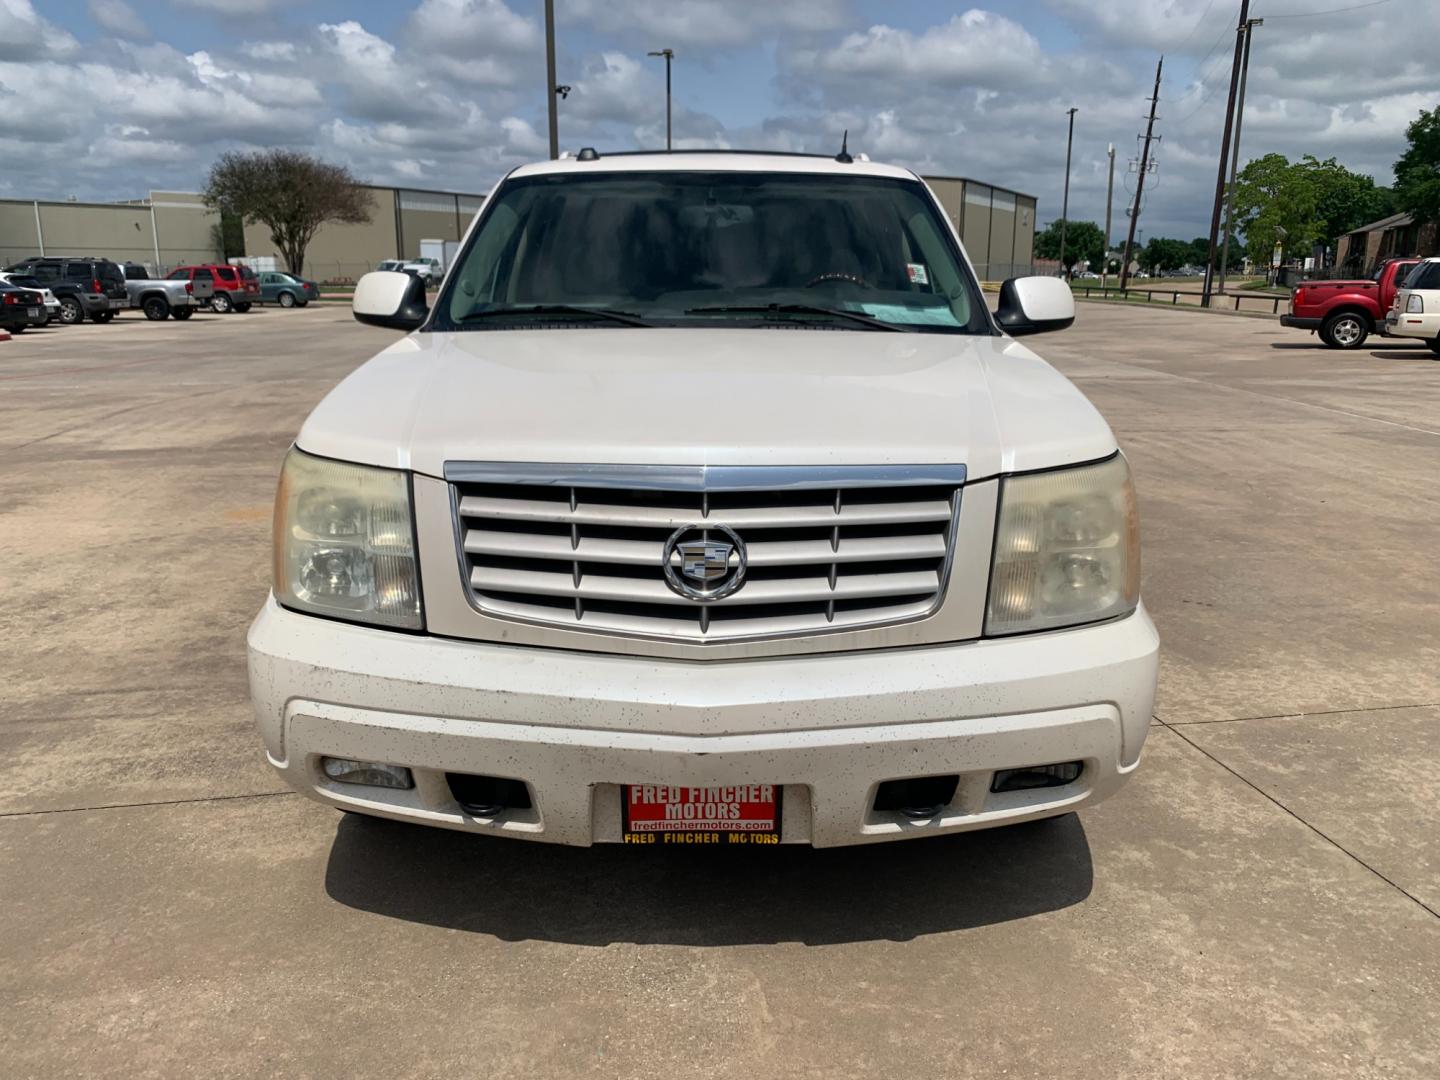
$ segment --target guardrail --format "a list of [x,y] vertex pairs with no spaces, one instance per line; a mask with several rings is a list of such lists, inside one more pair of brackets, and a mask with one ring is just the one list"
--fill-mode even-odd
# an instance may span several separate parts
[[[1156,295],[1169,296],[1172,306],[1179,306],[1179,296],[1195,297],[1195,302],[1185,306],[1200,307],[1201,294],[1188,290],[1143,288],[1093,287],[1071,285],[1077,295],[1101,294],[1100,299],[1107,299],[1112,295],[1118,296],[1120,300],[1127,300],[1132,295],[1144,295],[1147,302],[1153,303]],[[1256,301],[1261,304],[1270,303],[1272,307],[1271,314],[1279,314],[1279,304],[1289,302],[1289,295],[1273,295],[1233,293],[1212,294],[1210,308],[1214,308],[1226,300],[1233,300],[1233,311],[1242,311],[1241,301]],[[1255,307],[1246,310],[1259,311]]]

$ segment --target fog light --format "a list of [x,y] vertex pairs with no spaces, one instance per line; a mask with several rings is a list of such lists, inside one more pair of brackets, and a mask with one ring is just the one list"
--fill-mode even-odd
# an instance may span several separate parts
[[1063,786],[1076,780],[1083,770],[1083,763],[1079,761],[997,771],[994,775],[990,790],[996,793],[1039,788]]
[[359,760],[325,757],[322,761],[322,770],[328,778],[338,783],[362,785],[398,789],[409,789],[413,787],[413,780],[409,769],[401,766]]

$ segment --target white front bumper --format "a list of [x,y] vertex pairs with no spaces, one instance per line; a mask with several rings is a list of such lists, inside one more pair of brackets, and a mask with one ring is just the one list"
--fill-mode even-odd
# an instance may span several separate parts
[[[1124,620],[1091,628],[956,645],[720,662],[689,662],[466,642],[371,629],[288,612],[270,600],[254,622],[248,637],[252,698],[270,762],[299,791],[334,806],[445,827],[580,845],[621,840],[620,786],[631,782],[703,787],[751,783],[784,784],[782,841],[833,846],[988,827],[1066,812],[1113,794],[1136,765],[1151,720],[1159,640],[1144,608]],[[875,789],[884,780],[958,773],[956,797],[937,817],[919,822],[873,808]],[[449,793],[446,771],[507,777],[528,784],[534,808],[480,820],[465,813]],[[321,756],[356,758],[409,766],[417,786],[405,791],[335,784],[318,770]],[[1086,764],[1080,779],[1064,787],[1000,793],[989,791],[994,770],[1079,760]]]

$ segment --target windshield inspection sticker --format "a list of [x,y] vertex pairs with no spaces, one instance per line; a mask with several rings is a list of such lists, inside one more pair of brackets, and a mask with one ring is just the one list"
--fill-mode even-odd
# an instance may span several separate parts
[[908,263],[906,264],[908,279],[912,284],[921,285],[929,285],[927,268],[924,264]]

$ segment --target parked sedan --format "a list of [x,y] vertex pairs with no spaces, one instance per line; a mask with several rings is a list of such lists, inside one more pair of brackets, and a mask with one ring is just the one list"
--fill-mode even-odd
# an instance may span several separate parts
[[318,300],[320,296],[319,287],[315,282],[300,278],[288,273],[273,271],[263,271],[258,274],[260,284],[261,300],[263,304],[277,303],[283,307],[305,306],[310,300]]
[[42,294],[39,290],[22,288],[0,281],[0,328],[18,334],[31,327],[43,327],[48,321]]
[[0,274],[0,283],[5,283],[23,289],[29,289],[40,292],[44,301],[47,325],[60,317],[60,304],[58,299],[50,289],[44,286],[36,279],[29,275],[4,272]]

